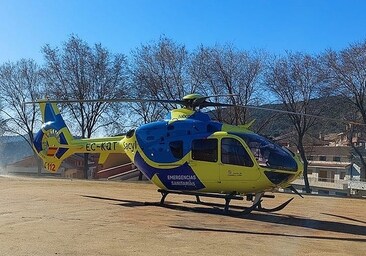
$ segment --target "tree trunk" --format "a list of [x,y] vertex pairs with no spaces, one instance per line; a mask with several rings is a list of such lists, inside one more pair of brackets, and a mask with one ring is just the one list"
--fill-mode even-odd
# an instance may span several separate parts
[[305,150],[303,146],[302,141],[299,141],[298,148],[301,158],[303,162],[304,167],[303,176],[304,180],[305,188],[306,193],[310,194],[311,192],[311,190],[308,178],[308,171],[307,173],[308,167],[308,162],[306,157]]
[[303,173],[305,188],[306,193],[310,194],[311,192],[311,190],[308,178],[308,171],[307,173],[308,167],[308,162],[306,159],[304,162],[304,169]]
[[43,162],[41,158],[34,152],[34,157],[36,161],[37,165],[37,175],[40,176],[41,176],[42,166],[43,168]]
[[363,155],[361,151],[351,143],[352,147],[354,151],[358,156],[360,159],[360,178],[362,181],[366,181],[366,162]]
[[87,179],[88,179],[89,162],[89,153],[84,153],[84,168],[83,166],[84,174],[84,178]]

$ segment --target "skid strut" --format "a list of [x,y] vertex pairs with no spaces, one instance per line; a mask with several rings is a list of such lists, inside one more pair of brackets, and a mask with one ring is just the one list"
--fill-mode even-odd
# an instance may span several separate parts
[[159,189],[158,192],[160,192],[162,196],[161,201],[160,199],[160,204],[163,205],[168,194],[192,195],[193,195],[197,198],[195,203],[200,204],[205,204],[201,201],[200,197],[205,197],[220,198],[225,199],[225,205],[224,210],[226,214],[229,210],[229,208],[231,200],[241,200],[245,199],[243,197],[236,194],[237,193],[224,194],[204,193],[189,191],[173,191],[169,190]]
[[[225,199],[224,212],[226,214],[228,214],[231,200],[243,200],[245,197],[241,196],[234,192],[229,194],[225,194],[205,193],[190,191],[173,191],[169,190],[159,189],[158,192],[160,192],[162,196],[160,202],[161,205],[164,205],[166,198],[168,194],[191,195],[196,197],[196,202],[188,201],[185,202],[206,205],[218,205],[213,203],[206,203],[201,201],[200,197],[205,197],[220,198]],[[263,198],[274,198],[274,195],[267,195],[263,192],[261,193],[245,195],[248,201],[252,201],[252,205],[250,207],[246,207],[241,213],[244,214],[250,214],[253,210],[263,212],[274,212],[279,211],[286,207],[294,198],[290,199],[278,206],[273,208],[264,208],[262,205]],[[244,207],[240,207],[241,209]],[[237,206],[234,207],[237,208]]]
[[263,193],[257,193],[254,198],[252,206],[246,209],[243,213],[249,213],[253,210],[259,211],[262,212],[274,212],[279,211],[285,208],[294,198],[292,198],[290,199],[278,206],[273,208],[266,208],[262,207],[262,204],[261,204],[263,200],[261,199],[264,197],[270,198],[274,198],[276,196],[272,195],[266,195]]

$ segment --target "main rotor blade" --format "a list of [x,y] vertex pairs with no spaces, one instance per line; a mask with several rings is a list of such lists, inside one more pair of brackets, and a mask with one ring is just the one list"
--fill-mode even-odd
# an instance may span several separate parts
[[202,107],[208,98],[228,97],[237,96],[239,95],[231,94],[219,94],[215,95],[205,96],[197,95],[198,97],[194,99],[190,102],[188,99],[182,98],[185,100],[187,100],[186,104],[186,108],[187,107],[193,108],[193,109],[197,107],[202,108]]
[[[201,108],[206,107],[236,107],[274,112],[292,115],[295,115],[320,119],[331,121],[333,122],[351,124],[355,125],[366,126],[366,124],[353,121],[342,120],[338,119],[321,116],[310,114],[295,112],[283,110],[268,108],[259,106],[245,105],[239,105],[220,103],[205,101],[208,98],[214,97],[229,96],[237,96],[233,94],[221,95],[204,96],[197,99],[198,101],[195,105],[193,102],[193,107],[198,106]],[[192,103],[186,100],[169,100],[147,99],[123,98],[119,99],[89,99],[79,100],[75,99],[67,100],[42,100],[26,102],[23,104],[32,104],[45,102],[54,103],[78,103],[83,102],[88,103],[105,102],[109,103],[126,102],[136,103],[139,102],[150,102],[161,103],[176,104],[188,107],[192,107]]]
[[193,105],[198,106],[207,99],[209,98],[218,97],[226,97],[237,96],[239,95],[231,94],[220,94],[216,95],[204,96],[195,99],[196,103],[190,103],[190,99],[179,100],[175,100],[153,99],[142,99],[130,98],[108,99],[81,99],[59,100],[55,100],[41,99],[43,100],[25,102],[24,104],[32,104],[44,102],[55,103],[93,103],[100,102],[113,103],[124,102],[135,103],[142,102],[140,103],[147,102],[163,103],[172,104],[176,104],[188,107]]
[[302,116],[320,119],[331,121],[339,123],[342,122],[342,123],[351,124],[355,125],[366,126],[366,124],[353,121],[342,120],[334,118],[326,117],[317,115],[302,113],[283,110],[268,108],[259,106],[245,105],[239,105],[220,103],[209,102],[206,102],[202,103],[203,108],[204,107],[237,107],[251,109],[259,110],[268,111],[286,114]]
[[141,103],[146,102],[167,103],[174,104],[185,105],[187,101],[179,100],[167,100],[147,99],[143,99],[125,98],[122,98],[118,99],[85,99],[57,100],[50,100],[46,99],[42,100],[25,102],[24,104],[31,104],[47,102],[50,103],[91,103],[104,102],[109,103],[128,102],[132,103],[141,102]]

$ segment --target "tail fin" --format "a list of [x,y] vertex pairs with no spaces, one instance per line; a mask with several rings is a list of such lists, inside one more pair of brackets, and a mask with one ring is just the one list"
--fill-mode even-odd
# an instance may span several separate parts
[[44,168],[52,172],[56,172],[63,160],[69,156],[74,153],[70,148],[72,143],[74,139],[66,125],[55,103],[41,102],[40,107],[42,115],[43,124],[40,130],[35,137],[34,143],[34,147],[39,156],[41,157],[44,163]]
[[56,172],[64,159],[75,153],[100,153],[99,163],[103,163],[107,158],[110,153],[125,153],[123,143],[124,136],[89,139],[74,139],[66,125],[55,103],[45,101],[40,103],[42,115],[43,124],[40,130],[35,137],[34,144],[34,149],[43,161],[45,169],[51,172]]

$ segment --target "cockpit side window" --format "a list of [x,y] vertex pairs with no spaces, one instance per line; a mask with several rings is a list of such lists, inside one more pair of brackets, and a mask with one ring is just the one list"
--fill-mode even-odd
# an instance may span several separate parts
[[257,161],[260,166],[283,170],[296,171],[297,169],[297,164],[293,157],[293,155],[286,149],[257,134],[251,133],[232,133],[242,138],[248,146],[253,154]]
[[197,139],[192,141],[192,158],[193,160],[197,160],[211,162],[217,162],[218,154],[218,140],[216,139]]
[[233,138],[223,138],[221,141],[221,160],[223,164],[228,164],[235,165],[252,167],[254,164],[249,155],[241,143],[237,140]]

